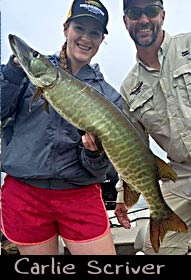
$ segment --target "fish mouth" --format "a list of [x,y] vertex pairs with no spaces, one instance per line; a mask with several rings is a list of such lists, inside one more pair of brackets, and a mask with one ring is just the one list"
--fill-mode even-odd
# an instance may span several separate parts
[[21,49],[23,51],[24,48],[22,46],[20,42],[21,42],[21,38],[20,40],[16,35],[9,34],[8,37],[10,45],[14,55],[18,57],[19,60],[19,51],[17,50]]
[[21,65],[25,65],[25,66],[29,64],[30,57],[30,53],[32,53],[33,49],[28,46],[24,41],[15,35],[9,34],[8,37],[10,45],[14,55],[18,58],[18,60]]
[[9,34],[8,37],[11,48],[15,56],[17,52],[16,51],[16,47],[15,38],[14,40],[15,35]]
[[9,34],[8,37],[10,45],[14,55],[16,56],[21,67],[22,67],[26,74],[35,86],[42,87],[42,88],[50,86],[58,79],[58,72],[49,61],[49,63],[47,63],[45,58],[44,60],[44,56],[32,48],[20,38],[15,35]]

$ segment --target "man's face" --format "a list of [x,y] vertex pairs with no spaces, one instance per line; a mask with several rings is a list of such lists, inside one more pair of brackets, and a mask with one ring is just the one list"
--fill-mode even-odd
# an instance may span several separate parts
[[[162,27],[164,20],[165,13],[163,9],[162,10],[162,5],[160,1],[146,0],[132,0],[129,5],[127,10],[125,11],[124,20],[125,25],[131,37],[134,41],[137,46],[146,47],[153,45],[162,31]],[[140,10],[145,8],[147,10]]]

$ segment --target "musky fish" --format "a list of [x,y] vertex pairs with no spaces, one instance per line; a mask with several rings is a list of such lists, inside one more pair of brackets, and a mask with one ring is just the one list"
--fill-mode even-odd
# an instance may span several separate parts
[[[131,123],[119,109],[105,97],[100,93],[90,86],[82,82],[59,67],[54,66],[46,57],[26,44],[23,40],[16,36],[10,34],[9,39],[10,45],[14,54],[18,59],[20,64],[33,84],[38,88],[38,92],[37,96],[42,94],[51,106],[64,118],[76,127],[81,130],[92,133],[99,138],[108,157],[124,182],[125,192],[125,203],[129,209],[137,201],[141,193],[143,195],[149,207],[150,213],[150,236],[153,249],[158,252],[160,244],[168,230],[187,232],[187,225],[172,211],[163,198],[159,185],[159,178],[166,177],[172,180],[176,181],[176,173],[163,161],[155,156],[149,148],[148,144],[146,143]],[[36,95],[34,98],[36,102]]]

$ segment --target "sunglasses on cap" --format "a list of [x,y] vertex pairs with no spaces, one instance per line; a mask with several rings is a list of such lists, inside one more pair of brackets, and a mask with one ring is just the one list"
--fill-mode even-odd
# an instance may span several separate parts
[[124,12],[127,17],[132,20],[137,20],[142,16],[143,12],[147,17],[152,18],[156,17],[160,12],[163,8],[162,6],[158,5],[149,5],[143,8],[137,7],[131,7],[126,9],[125,12]]

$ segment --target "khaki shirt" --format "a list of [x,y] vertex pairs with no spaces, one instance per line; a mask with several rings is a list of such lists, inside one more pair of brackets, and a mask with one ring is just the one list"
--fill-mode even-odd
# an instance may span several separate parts
[[170,185],[174,192],[183,195],[186,191],[191,197],[191,33],[181,34],[172,37],[165,32],[164,40],[158,52],[159,61],[161,66],[159,71],[150,68],[145,65],[138,59],[136,64],[122,84],[121,89],[121,94],[124,100],[124,111],[132,121],[137,128],[144,133],[144,128],[167,154],[167,158],[170,160],[170,164],[177,173],[179,178],[185,178],[189,181],[186,185],[187,190],[183,190],[176,184]]

